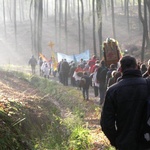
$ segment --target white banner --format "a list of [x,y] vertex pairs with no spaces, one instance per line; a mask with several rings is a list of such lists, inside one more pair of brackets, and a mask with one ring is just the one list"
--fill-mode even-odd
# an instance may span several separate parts
[[89,50],[86,50],[85,52],[78,54],[72,55],[68,55],[61,53],[57,53],[57,58],[59,63],[62,59],[65,59],[69,62],[73,61],[78,62],[80,62],[81,59],[86,60],[86,61],[90,59],[90,57]]

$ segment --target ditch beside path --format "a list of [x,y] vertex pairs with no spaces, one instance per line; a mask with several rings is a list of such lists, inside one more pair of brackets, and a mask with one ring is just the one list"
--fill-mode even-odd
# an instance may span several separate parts
[[[86,112],[84,120],[85,128],[86,126],[89,130],[92,137],[93,143],[93,149],[91,150],[105,150],[107,146],[108,148],[110,145],[108,140],[102,131],[100,126],[100,122],[101,106],[99,104],[99,97],[95,97],[94,95],[94,91],[93,87],[90,87],[89,92],[89,99],[88,101],[84,100],[82,101],[86,101]],[[59,82],[58,77],[57,75],[56,77],[50,76],[50,80],[54,80],[58,82]],[[75,87],[77,90],[81,90],[79,88]],[[69,86],[71,86],[70,82],[70,78],[69,81]]]
[[[109,147],[109,142],[101,130],[100,124],[100,120],[101,106],[99,104],[99,100],[98,96],[96,99],[94,96],[94,92],[93,87],[90,87],[89,97],[89,101],[86,102],[86,112],[84,120],[84,126],[88,128],[92,137],[93,145],[93,149],[91,150],[105,150],[108,145]],[[54,81],[59,82],[58,78],[58,74],[56,77],[54,77],[51,75],[49,79],[50,80],[56,80]],[[19,89],[21,90],[23,86],[27,85],[25,84],[21,84],[19,80],[19,82],[16,82],[22,85],[18,87],[20,87]],[[31,73],[29,70],[25,72]],[[69,86],[70,84],[70,79],[69,81]],[[80,90],[76,88],[77,87],[74,87],[78,90]],[[19,70],[20,69],[16,70],[19,71]],[[12,76],[11,79],[12,81]],[[32,91],[34,90],[29,90]],[[38,73],[37,75],[39,75]],[[28,89],[27,87],[26,89]],[[29,96],[29,93],[28,94]]]

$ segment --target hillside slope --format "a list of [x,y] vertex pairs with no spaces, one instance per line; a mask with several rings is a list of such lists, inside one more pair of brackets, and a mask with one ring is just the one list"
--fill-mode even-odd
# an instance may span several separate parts
[[[70,110],[76,109],[76,106],[85,108],[85,112],[86,114],[84,120],[85,127],[88,128],[92,137],[93,145],[93,150],[97,150],[99,149],[104,150],[108,145],[109,147],[109,142],[101,131],[99,124],[100,114],[100,108],[95,102],[94,98],[90,95],[90,101],[88,102],[83,101],[81,97],[79,100],[80,91],[74,89],[77,93],[72,92],[79,97],[77,97],[63,96],[64,92],[60,92],[62,98],[64,97],[64,100],[60,99],[60,100],[54,98],[51,94],[45,95],[31,84],[28,80],[26,80],[20,76],[20,77],[11,72],[0,71],[0,116],[0,137],[4,139],[0,143],[4,146],[0,148],[0,150],[8,149],[6,150],[16,150],[16,146],[17,148],[22,150],[29,149],[34,150],[30,147],[35,144],[33,144],[31,139],[42,137],[46,131],[48,124],[57,124],[57,130],[54,125],[51,132],[58,134],[56,140],[61,141],[64,139],[58,135],[65,130],[60,127],[58,128],[59,121],[55,117],[56,115],[65,117],[67,114],[70,106]],[[70,93],[71,92],[66,86],[66,92]],[[69,97],[74,101],[68,101]],[[77,98],[80,102],[80,106],[77,102]],[[60,95],[55,95],[55,97],[60,97]],[[61,89],[64,90],[64,88],[62,85]],[[55,116],[53,115],[55,112]]]

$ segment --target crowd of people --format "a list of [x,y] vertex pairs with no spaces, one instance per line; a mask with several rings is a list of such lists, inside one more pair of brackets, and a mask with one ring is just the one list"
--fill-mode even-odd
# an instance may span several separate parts
[[[31,65],[31,69],[33,74],[35,74],[35,69],[36,65],[39,65],[40,75],[48,79],[50,75],[53,75],[54,77],[58,76],[59,80],[59,82],[66,86],[70,85],[76,87],[80,88],[83,92],[83,98],[87,100],[89,100],[89,88],[92,87],[93,89],[94,96],[97,97],[99,96],[100,104],[101,105],[103,104],[105,96],[106,90],[112,85],[117,82],[122,75],[122,73],[118,64],[119,63],[115,64],[106,65],[105,61],[104,60],[100,60],[94,55],[87,61],[81,59],[80,62],[76,63],[73,61],[69,62],[68,63],[66,59],[62,59],[58,64],[57,69],[53,70],[53,64],[52,59],[48,60],[43,60],[40,56],[38,62],[33,55],[29,61],[29,65]],[[138,69],[140,70],[143,77],[144,78],[148,77],[150,74],[150,59],[147,64],[138,62]],[[82,77],[86,79],[86,86],[82,86],[80,85]]]
[[[82,59],[80,62],[76,63],[72,61],[69,64],[66,59],[62,59],[58,64],[57,71],[59,79],[59,82],[63,84],[64,86],[68,86],[68,82],[70,77],[71,86],[77,87],[82,90],[84,100],[89,100],[89,90],[90,86],[93,87],[93,90],[95,97],[99,97],[99,102],[102,107],[101,119],[100,123],[102,130],[109,140],[112,146],[113,146],[118,150],[150,150],[150,130],[147,135],[143,137],[141,132],[141,128],[143,119],[143,114],[145,107],[145,101],[150,94],[149,90],[150,88],[150,60],[148,60],[146,64],[138,62],[135,57],[129,56],[123,56],[117,64],[106,65],[105,60],[99,60],[96,56],[92,56],[90,60],[86,61]],[[46,79],[50,75],[51,69],[48,67],[52,65],[52,62],[41,61],[43,62],[39,63],[40,69],[40,75],[43,75]],[[32,69],[32,73],[35,73],[35,64],[37,64],[37,61],[34,62],[34,65],[31,65],[32,61],[30,59],[29,63]],[[149,130],[150,128],[150,118],[149,120]],[[146,142],[142,139],[146,138]]]

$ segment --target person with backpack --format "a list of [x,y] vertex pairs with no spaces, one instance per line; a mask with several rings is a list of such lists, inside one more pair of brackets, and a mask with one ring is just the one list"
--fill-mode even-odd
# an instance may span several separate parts
[[33,56],[32,56],[29,61],[28,64],[31,65],[32,74],[35,74],[35,68],[37,64],[37,61],[35,57]]
[[150,148],[150,141],[145,141],[144,138],[142,131],[142,127],[144,122],[143,119],[145,115],[144,110],[146,110],[145,104],[147,99],[149,95],[148,82],[150,82],[150,80],[147,79],[147,80],[143,78],[140,69],[138,69],[138,65],[136,60],[134,57],[130,56],[125,56],[121,58],[120,63],[120,70],[122,73],[122,75],[118,81],[107,89],[104,103],[101,114],[101,118],[100,123],[102,130],[109,140],[112,146],[113,146],[118,150],[149,150]]
[[81,78],[80,83],[80,87],[81,87],[84,100],[87,99],[85,100],[89,100],[89,88],[91,83],[91,79],[88,74],[87,72],[84,72],[82,77]]

